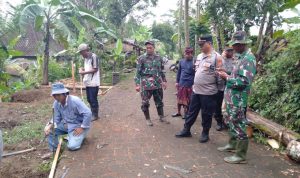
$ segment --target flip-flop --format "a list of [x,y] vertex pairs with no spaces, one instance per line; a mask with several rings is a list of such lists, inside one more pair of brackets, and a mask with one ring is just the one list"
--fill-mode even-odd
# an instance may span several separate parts
[[178,113],[174,114],[173,113],[172,117],[181,117],[182,115]]

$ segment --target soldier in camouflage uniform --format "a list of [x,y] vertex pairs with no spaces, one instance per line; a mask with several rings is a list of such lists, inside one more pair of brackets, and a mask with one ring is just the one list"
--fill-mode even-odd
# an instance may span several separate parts
[[251,43],[251,40],[247,40],[245,32],[241,31],[237,31],[230,42],[232,46],[236,53],[237,60],[232,72],[230,76],[225,72],[220,70],[218,73],[222,78],[226,79],[225,98],[227,117],[225,118],[225,122],[229,127],[229,133],[230,137],[229,142],[226,146],[217,148],[220,151],[231,151],[235,150],[237,152],[232,156],[223,158],[225,161],[232,164],[245,163],[246,153],[247,153],[249,141],[246,132],[246,126],[248,122],[245,114],[246,114],[248,96],[250,93],[250,88],[253,80],[256,73],[256,61],[254,56],[247,47],[247,43]]
[[158,114],[161,122],[170,123],[165,120],[164,116],[163,105],[163,89],[166,89],[166,79],[164,71],[164,67],[162,57],[155,53],[155,45],[153,41],[148,41],[145,43],[146,47],[146,53],[142,55],[138,58],[137,65],[137,70],[135,78],[136,90],[138,92],[140,92],[142,100],[142,104],[141,108],[144,113],[148,126],[154,126],[150,118],[149,107],[150,106],[149,101],[152,95],[154,99]]

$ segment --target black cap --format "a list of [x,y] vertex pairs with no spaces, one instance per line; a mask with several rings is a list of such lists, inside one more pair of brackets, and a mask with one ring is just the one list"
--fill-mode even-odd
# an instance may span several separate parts
[[234,49],[230,46],[226,46],[225,49],[225,51],[233,51]]
[[145,45],[149,45],[147,44],[154,46],[155,46],[155,43],[154,42],[149,40],[150,41],[147,41],[146,40]]
[[198,43],[208,42],[213,43],[213,39],[211,35],[204,35],[200,37],[198,41]]

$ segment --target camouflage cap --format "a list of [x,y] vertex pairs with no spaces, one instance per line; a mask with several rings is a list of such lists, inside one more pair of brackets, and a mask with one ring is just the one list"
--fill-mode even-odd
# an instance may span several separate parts
[[232,37],[231,41],[228,42],[228,44],[232,46],[236,44],[248,44],[252,42],[250,39],[247,39],[247,35],[245,31],[238,31],[234,33]]

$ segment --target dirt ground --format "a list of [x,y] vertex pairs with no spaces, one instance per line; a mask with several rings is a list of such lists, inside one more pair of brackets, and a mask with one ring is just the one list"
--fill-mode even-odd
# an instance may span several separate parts
[[48,89],[44,88],[45,89],[32,89],[32,90],[16,92],[16,93],[12,95],[12,102],[16,102],[29,103],[35,101],[39,101],[50,98],[50,94]]
[[[12,97],[12,102],[4,103],[0,103],[0,128],[3,133],[3,138],[8,135],[4,132],[8,132],[13,129],[17,126],[20,126],[25,123],[32,122],[46,123],[51,117],[51,107],[54,99],[50,95],[50,87],[41,87],[43,88],[17,92]],[[43,171],[40,167],[42,163],[47,163],[40,157],[44,154],[48,152],[47,142],[45,141],[39,144],[43,138],[35,138],[37,139],[24,140],[15,144],[8,144],[4,143],[4,153],[18,151],[36,147],[35,151],[27,153],[3,158],[0,164],[0,178],[41,178],[48,177],[49,172]]]
[[[5,132],[13,129],[17,126],[20,126],[25,123],[30,122],[36,122],[47,123],[51,116],[51,111],[53,99],[50,95],[51,90],[50,87],[40,87],[42,88],[23,91],[18,92],[12,95],[12,102],[6,102],[0,103],[0,128],[3,132],[3,137],[7,137],[6,136]],[[40,141],[44,138],[35,138],[37,139],[24,140],[18,143],[14,144],[4,144],[4,153],[18,151],[36,147],[35,151],[27,153],[3,158],[0,164],[0,178],[41,178],[48,177],[49,172],[41,170],[41,164],[49,162],[51,160],[42,160],[42,155],[48,152],[48,148],[46,139],[40,145]],[[80,97],[80,92],[79,90],[74,93],[70,90],[70,94],[76,95]],[[83,91],[84,96],[86,91]]]
[[[2,137],[6,137],[5,132],[11,130],[17,126],[19,126],[29,121],[33,122],[37,121],[45,123],[48,117],[50,117],[50,113],[43,117],[39,113],[42,106],[46,107],[51,105],[52,99],[49,94],[50,90],[46,88],[42,89],[37,89],[15,93],[12,97],[13,102],[7,103],[0,103],[0,129],[4,132]],[[39,146],[40,139],[34,139],[30,140],[25,140],[20,142],[16,144],[4,144],[4,153],[22,150],[31,148],[36,146],[37,150],[36,151],[29,153],[3,158],[0,167],[0,177],[7,178],[14,178],[25,177],[27,178],[34,177],[38,178],[47,177],[48,173],[40,171],[36,168],[42,163],[41,155],[47,151],[47,146],[44,142]]]

